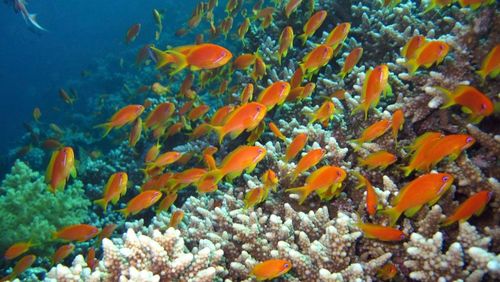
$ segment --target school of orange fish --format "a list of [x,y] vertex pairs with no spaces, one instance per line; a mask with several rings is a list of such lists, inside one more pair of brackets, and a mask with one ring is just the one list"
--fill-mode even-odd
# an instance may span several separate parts
[[[323,42],[314,42],[314,47],[303,58],[289,81],[275,81],[254,96],[254,89],[260,85],[268,67],[259,52],[241,54],[233,59],[233,54],[223,46],[204,42],[203,35],[197,36],[197,44],[174,47],[164,50],[149,44],[141,49],[137,56],[137,63],[145,62],[150,52],[159,73],[174,76],[185,76],[177,97],[186,101],[180,109],[174,102],[161,103],[151,110],[151,101],[146,100],[144,105],[129,105],[120,109],[106,122],[96,126],[104,129],[104,135],[130,125],[129,144],[132,148],[143,138],[154,140],[153,144],[144,154],[144,182],[138,195],[134,196],[120,212],[125,218],[156,205],[156,212],[168,211],[182,189],[193,186],[201,193],[215,192],[221,180],[232,181],[244,172],[249,173],[266,157],[266,148],[253,145],[267,129],[286,146],[286,152],[282,159],[287,163],[296,159],[310,140],[307,134],[301,133],[294,136],[285,136],[269,115],[278,107],[311,97],[316,89],[312,78],[338,54],[349,35],[351,23],[345,22],[334,27]],[[465,150],[475,144],[475,138],[466,134],[445,135],[439,132],[425,132],[405,148],[410,154],[409,160],[398,160],[398,156],[386,151],[378,151],[358,160],[358,166],[371,170],[383,170],[397,163],[406,164],[402,169],[408,181],[392,201],[390,206],[382,207],[367,176],[357,171],[350,172],[358,181],[357,189],[366,188],[366,212],[370,217],[378,213],[386,216],[390,222],[387,226],[359,221],[357,225],[365,237],[383,241],[403,241],[410,235],[393,227],[402,215],[411,218],[424,206],[436,204],[454,183],[454,175],[445,172],[429,173],[442,160],[453,161]],[[349,173],[345,169],[323,161],[327,149],[319,148],[309,151],[299,158],[293,171],[285,177],[291,184],[298,183],[296,188],[280,189],[280,180],[273,170],[267,168],[260,178],[263,186],[248,191],[244,198],[244,209],[250,209],[267,200],[270,191],[296,194],[300,205],[314,193],[323,201],[331,201],[343,191],[342,185]],[[210,34],[228,36],[233,24],[233,15],[240,12],[243,18],[235,34],[246,47],[246,35],[253,22],[260,22],[260,28],[264,29],[273,23],[273,15],[283,12],[287,20],[302,4],[303,0],[275,1],[273,6],[263,7],[264,1],[257,1],[252,9],[253,15],[247,15],[243,0],[228,0],[225,10],[228,15],[217,28],[214,23],[214,9],[219,5],[217,0],[199,3],[188,22],[188,27],[179,29],[175,34],[182,35],[197,27],[204,18],[210,23]],[[216,133],[220,147],[228,137],[233,140],[247,132],[248,145],[241,145],[217,162],[215,155],[218,151],[217,146],[210,146],[201,151],[200,162],[204,165],[175,172],[172,165],[188,163],[194,154],[161,150],[165,141],[182,132],[188,134],[190,139],[196,139]],[[441,63],[452,49],[446,42],[418,35],[412,37],[401,49],[401,56],[405,58],[408,74],[426,75],[426,69]],[[458,85],[454,89],[436,88],[444,97],[443,109],[460,106],[470,122],[476,124],[494,112],[494,102],[473,85]],[[350,114],[361,114],[367,119],[382,97],[391,93],[389,82],[389,67],[384,63],[366,70],[358,106]],[[64,189],[70,177],[77,177],[74,149],[57,144],[46,144],[56,148],[48,165],[45,178],[49,190],[54,193]],[[216,79],[224,78],[213,95],[220,96],[226,94],[231,75],[236,71],[246,72],[254,82],[243,85],[239,99],[215,109],[200,100],[192,87],[196,78],[202,88]],[[63,227],[53,235],[54,239],[69,243],[60,247],[53,255],[52,261],[55,265],[70,255],[75,247],[71,242],[83,242],[98,236],[98,241],[110,236],[117,226],[111,224],[102,229],[86,224]],[[312,14],[301,31],[285,26],[279,36],[276,56],[279,66],[296,43],[295,32],[303,45],[314,36],[327,17],[327,11],[321,10]],[[377,121],[364,129],[358,138],[349,141],[355,153],[367,142],[371,142],[391,131],[394,145],[398,146],[398,134],[405,125],[405,115],[402,109],[394,111],[391,118]],[[468,219],[473,215],[480,215],[492,197],[492,191],[484,190],[471,196],[441,223],[443,227]],[[127,192],[128,180],[127,172],[121,171],[110,176],[100,198],[93,202],[106,211],[110,205],[116,206]],[[25,255],[37,242],[18,242],[5,251],[4,259],[13,260],[23,255],[15,265],[12,274],[2,280],[12,279],[31,266],[37,258],[33,255]],[[256,265],[250,273],[259,280],[271,279],[283,275],[293,267],[290,261],[272,259]],[[310,124],[320,122],[325,129],[339,112],[331,98],[342,98],[342,89],[327,97],[317,110],[308,116]],[[482,66],[477,72],[483,82],[500,74],[500,44],[497,44],[482,61]],[[341,79],[351,72],[363,55],[363,47],[359,46],[350,51],[339,73]],[[157,82],[137,92],[150,91],[158,95],[170,95],[171,88]],[[141,24],[134,24],[126,33],[125,43],[132,44],[141,31]],[[153,15],[156,24],[155,39],[159,39],[163,31],[163,14],[155,9]],[[458,4],[476,9],[482,5],[490,5],[491,1],[460,0]],[[174,228],[183,220],[183,210],[175,210],[169,226]],[[425,11],[445,7],[453,2],[432,0]],[[61,88],[59,94],[66,103],[73,104],[74,98]],[[87,255],[88,265],[95,266],[95,249],[91,247]],[[380,272],[394,278],[395,267],[388,264]],[[32,113],[37,122],[41,117],[40,108]],[[400,1],[384,1],[385,6],[396,6]],[[306,172],[310,172],[303,184],[299,179]],[[419,176],[410,176],[416,170]]]

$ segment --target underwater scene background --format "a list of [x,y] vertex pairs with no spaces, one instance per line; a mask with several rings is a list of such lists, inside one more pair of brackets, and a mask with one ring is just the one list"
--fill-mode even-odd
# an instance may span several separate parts
[[0,65],[2,138],[0,142],[0,281],[495,281],[500,279],[500,237],[499,130],[500,14],[495,0],[372,1],[364,0],[311,0],[63,1],[5,0],[0,5]]

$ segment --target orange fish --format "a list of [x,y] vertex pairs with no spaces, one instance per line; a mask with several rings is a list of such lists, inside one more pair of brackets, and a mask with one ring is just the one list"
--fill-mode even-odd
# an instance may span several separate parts
[[30,241],[28,242],[19,242],[14,244],[7,249],[4,254],[4,258],[7,260],[11,260],[27,252],[31,247],[35,245]]
[[159,191],[152,190],[148,190],[140,193],[129,201],[126,208],[118,210],[126,219],[129,215],[133,215],[138,213],[143,210],[148,208],[153,205],[161,199],[162,193]]
[[442,41],[430,41],[425,43],[415,51],[414,57],[407,61],[407,68],[409,73],[413,74],[417,71],[420,66],[424,66],[426,68],[430,68],[434,64],[438,64],[442,62],[448,53],[450,46],[446,42]]
[[250,20],[249,18],[245,18],[241,24],[238,28],[238,31],[237,29],[238,36],[241,41],[244,47],[245,45],[245,36],[249,29],[250,25]]
[[13,269],[13,272],[7,276],[2,278],[0,278],[0,281],[4,281],[13,280],[27,269],[34,263],[36,259],[36,255],[26,255],[21,258],[15,265]]
[[387,167],[395,162],[396,162],[397,158],[395,155],[390,153],[386,151],[379,151],[372,153],[365,158],[363,159],[358,159],[359,165],[363,166],[367,166],[369,170],[377,168],[379,168],[382,170],[386,169]]
[[285,14],[287,18],[299,7],[303,0],[290,0],[285,7]]
[[200,124],[195,128],[191,134],[189,134],[189,140],[193,140],[201,137],[202,136],[207,135],[211,130],[211,128],[209,124],[207,123],[204,123]]
[[275,192],[278,185],[279,180],[276,174],[273,170],[269,169],[262,174],[261,179],[262,184],[263,182],[264,187],[263,187],[266,192],[265,196],[267,197],[267,194],[269,190],[273,190]]
[[277,81],[272,84],[260,92],[257,99],[257,102],[262,104],[267,107],[267,111],[272,110],[276,105],[281,106],[285,101],[290,91],[290,83],[282,81]]
[[335,91],[329,95],[329,99],[336,98],[340,100],[344,100],[345,98],[346,90],[342,89],[339,89]]
[[264,201],[265,199],[265,191],[264,187],[259,187],[251,190],[245,194],[244,203],[244,209],[247,209],[253,207],[258,204]]
[[232,105],[227,105],[220,108],[215,112],[211,118],[210,123],[211,125],[215,126],[219,126],[223,124],[227,116],[234,110],[234,106]]
[[326,18],[327,14],[326,10],[322,10],[317,12],[310,17],[306,23],[303,28],[304,33],[298,36],[298,38],[302,40],[304,45],[309,37],[311,37],[321,25]]
[[200,118],[210,110],[210,108],[208,105],[202,104],[204,105],[201,105],[192,109],[188,114],[188,119],[193,121],[198,119]]
[[333,56],[333,49],[326,45],[319,45],[307,54],[303,59],[303,61],[300,66],[303,70],[305,74],[309,74],[310,76],[317,71],[322,67],[326,65]]
[[366,238],[375,239],[382,241],[394,242],[399,241],[406,239],[406,235],[403,231],[390,227],[368,223],[358,222],[356,227],[360,228]]
[[172,213],[169,224],[169,228],[175,228],[179,225],[182,220],[184,216],[184,212],[181,210],[176,210],[176,211]]
[[378,197],[372,185],[367,178],[366,178],[361,174],[358,172],[354,171],[353,173],[358,179],[359,184],[354,189],[358,189],[362,187],[366,187],[366,209],[369,215],[373,216],[376,214],[378,206]]
[[164,126],[168,121],[175,111],[175,106],[173,103],[167,102],[166,103],[162,103],[157,105],[149,114],[146,119],[144,124],[145,128],[152,130],[154,130],[159,127]]
[[385,280],[389,280],[393,279],[396,275],[398,270],[394,264],[390,262],[388,262],[377,271],[377,278],[378,278],[385,281]]
[[237,57],[234,61],[232,65],[232,69],[235,70],[244,70],[255,64],[256,58],[256,54],[246,53]]
[[341,78],[342,79],[350,72],[351,72],[354,67],[359,61],[363,53],[363,48],[359,47],[355,48],[349,53],[344,62],[344,64],[339,74],[338,74]]
[[158,143],[154,144],[154,146],[153,144],[147,152],[145,156],[144,162],[146,163],[153,162],[157,157],[160,151],[161,147],[162,146]]
[[147,165],[147,169],[153,168],[156,167],[162,168],[176,162],[182,155],[182,153],[175,151],[169,151],[159,155],[153,162]]
[[63,88],[59,89],[59,95],[63,101],[67,104],[72,105],[74,104],[74,98],[71,97]]
[[253,66],[253,71],[251,75],[251,78],[255,81],[262,79],[263,76],[266,75],[267,71],[267,67],[263,59],[258,55],[257,54],[255,63]]
[[489,76],[494,79],[500,72],[500,44],[497,44],[488,54],[484,59],[482,63],[481,68],[477,73],[482,79],[484,81],[488,75]]
[[469,114],[469,121],[473,123],[479,123],[483,118],[492,114],[494,110],[494,105],[490,98],[475,88],[471,86],[465,85],[460,85],[455,88],[453,92],[441,87],[436,88],[441,91],[445,94],[445,103],[441,108],[443,109],[448,108],[454,105],[459,105],[462,107],[462,111]]
[[302,204],[312,192],[316,192],[320,197],[322,199],[329,199],[336,195],[340,192],[340,187],[342,183],[346,176],[346,172],[342,168],[333,166],[323,166],[310,174],[307,178],[305,183],[303,187],[291,188],[284,191],[289,192],[299,195],[299,204]]
[[461,7],[469,7],[469,5],[472,10],[475,10],[484,5],[492,5],[496,3],[496,1],[494,0],[458,0],[458,4],[459,3]]
[[281,66],[281,59],[282,57],[286,57],[289,49],[294,47],[293,46],[294,34],[293,30],[291,26],[286,26],[280,35],[279,40],[279,45],[277,53],[278,55],[278,61]]
[[257,127],[257,126],[265,116],[267,112],[266,106],[262,104],[255,102],[251,102],[238,107],[229,114],[225,120],[224,124],[220,126],[212,126],[219,136],[219,143],[222,143],[225,135],[229,133],[233,139],[240,135],[244,130],[250,131]]
[[125,41],[126,44],[128,44],[134,41],[137,37],[141,29],[141,24],[137,23],[136,23],[129,28],[126,34]]
[[37,123],[38,121],[39,123],[39,120],[42,114],[41,115],[41,111],[39,107],[35,107],[33,111],[33,117]]
[[425,36],[418,35],[414,35],[416,36],[411,37],[402,49],[401,52],[401,56],[402,56],[407,60],[413,59],[416,53],[416,52],[422,45],[426,43],[426,39]]
[[196,185],[199,192],[211,192],[217,189],[217,184],[223,177],[227,177],[228,181],[230,181],[240,175],[245,169],[249,174],[261,160],[265,157],[267,152],[264,148],[257,146],[245,146],[243,145],[238,147],[224,158],[219,169],[217,169],[210,171],[198,181]]
[[434,205],[440,198],[451,186],[454,180],[452,175],[445,173],[431,173],[429,174],[425,174],[412,181],[402,188],[392,202],[393,207],[382,211],[383,213],[389,216],[391,226],[395,225],[395,224],[403,212],[407,217],[411,217],[414,215],[421,209],[423,205],[427,204],[430,206]]
[[127,190],[128,177],[127,173],[123,172],[117,172],[110,176],[104,189],[103,198],[98,200],[95,200],[94,203],[102,207],[105,212],[110,201],[114,204],[117,203],[121,196],[125,195]]
[[393,113],[391,120],[392,135],[395,142],[397,145],[397,139],[398,133],[401,129],[402,130],[404,122],[405,122],[404,115],[403,111],[400,108]]
[[406,148],[410,151],[408,152],[413,152],[421,148],[425,145],[430,144],[442,138],[443,136],[444,135],[438,132],[426,132],[418,137],[413,141],[412,145],[411,145]]
[[169,137],[173,136],[179,133],[184,127],[184,123],[182,122],[178,122],[170,126],[164,136],[165,139]]
[[158,82],[156,82],[152,84],[150,88],[151,88],[152,92],[156,94],[162,96],[160,95],[165,95],[169,93],[171,93],[170,87],[169,86],[165,86]]
[[132,127],[129,137],[129,145],[130,147],[134,147],[140,139],[141,138],[142,128],[142,120],[139,116],[133,124]]
[[313,149],[300,159],[291,175],[291,179],[290,183],[293,183],[296,179],[301,173],[306,171],[320,162],[326,152],[326,150],[322,149]]
[[91,225],[85,224],[76,224],[74,225],[67,226],[53,233],[53,239],[58,239],[67,241],[71,241],[84,242],[89,240],[93,238],[98,235],[99,231],[97,227]]
[[308,140],[308,135],[304,133],[301,133],[297,135],[287,147],[284,159],[285,162],[288,162],[294,159],[297,154],[303,149],[306,144]]
[[45,180],[48,185],[49,190],[54,193],[59,190],[63,190],[70,175],[74,178],[76,177],[76,171],[74,153],[72,147],[65,147],[60,150],[53,152],[48,166],[46,172],[45,176]]
[[98,237],[97,241],[99,242],[103,240],[105,238],[109,238],[117,227],[117,225],[115,224],[109,224],[105,226],[104,226],[101,231],[98,235]]
[[184,188],[189,185],[196,182],[208,172],[204,169],[198,168],[191,168],[184,171],[177,173],[172,177],[172,180],[175,184],[175,190],[179,190]]
[[367,118],[369,108],[374,108],[378,105],[382,92],[385,95],[391,91],[390,86],[388,83],[389,71],[387,65],[383,64],[371,69],[366,72],[361,95],[361,101],[359,105],[353,110],[352,115],[362,110],[364,111],[365,115],[365,121]]
[[189,101],[187,102],[179,109],[178,114],[179,116],[183,116],[190,110],[193,105],[194,101]]
[[350,31],[351,23],[347,22],[345,22],[338,25],[331,31],[326,39],[324,44],[331,47],[334,50],[338,50],[342,45],[345,40],[346,39],[349,32]]
[[[375,123],[371,125],[363,131],[360,138],[351,141],[360,146],[364,143],[366,142],[370,142],[386,133],[390,128],[391,126],[391,121],[387,119],[383,119],[383,120],[376,122]],[[358,148],[355,148],[356,152]]]
[[324,128],[328,127],[329,123],[330,120],[333,119],[334,115],[336,111],[335,109],[335,105],[330,101],[325,101],[315,113],[310,114],[310,118],[309,123],[310,124],[314,123],[317,120],[322,123],[322,124]]
[[168,211],[169,209],[173,204],[177,198],[178,196],[176,192],[173,193],[169,194],[167,194],[164,198],[161,202],[160,202],[158,207],[156,210],[156,214],[158,214],[162,212],[163,211]]
[[62,261],[72,253],[75,247],[76,246],[72,244],[69,244],[61,246],[54,252],[52,259],[52,264],[55,265]]
[[299,65],[292,76],[290,80],[290,85],[292,90],[293,89],[297,87],[299,87],[302,82],[304,73],[304,71],[303,67]]
[[454,2],[454,0],[430,0],[430,2],[424,11],[423,14],[427,13],[431,11],[437,7],[440,9],[444,8],[448,6]]
[[245,104],[252,100],[253,96],[254,89],[254,85],[252,83],[248,83],[243,90],[240,96],[241,97],[240,102],[241,100],[241,104]]
[[287,141],[285,136],[281,132],[277,126],[277,125],[272,122],[269,122],[269,127],[276,137],[280,139],[285,142]]
[[153,47],[149,48],[153,51],[157,61],[157,68],[160,68],[168,64],[173,63],[175,67],[170,74],[173,75],[188,67],[193,71],[205,69],[212,69],[220,67],[226,64],[232,57],[232,53],[224,47],[209,43],[204,43],[197,45],[191,45],[178,47],[170,50],[164,51],[159,50]]
[[292,267],[292,263],[288,260],[276,259],[270,259],[263,262],[256,264],[252,269],[250,273],[251,275],[255,276],[258,281],[266,280],[270,280],[281,276],[287,273]]
[[95,126],[97,127],[101,127],[105,129],[104,137],[114,128],[120,128],[127,124],[131,123],[137,119],[141,115],[144,110],[144,106],[140,105],[129,105],[122,108],[115,113],[108,122]]
[[149,44],[147,44],[140,49],[139,49],[138,53],[137,53],[135,61],[136,65],[140,65],[144,63],[148,58],[149,60],[149,49],[151,45]]
[[290,102],[293,101],[299,101],[310,96],[314,92],[316,85],[314,82],[310,82],[303,86],[299,86],[291,90],[288,96],[287,97],[286,101]]
[[56,139],[52,139],[50,138],[43,141],[42,146],[45,149],[50,150],[54,150],[59,149],[64,146],[62,144],[59,140]]
[[489,191],[483,190],[471,196],[456,208],[452,215],[451,215],[444,220],[441,225],[446,226],[450,225],[458,221],[461,222],[467,221],[474,213],[478,217],[483,212],[487,204],[493,196],[493,192]]
[[88,267],[93,271],[94,271],[96,262],[97,260],[95,258],[95,251],[94,247],[91,247],[88,249],[86,261]]
[[429,162],[428,158],[427,153],[443,136],[440,132],[428,132],[416,138],[412,145],[408,148],[411,154],[413,151],[413,154],[408,165],[408,166],[402,168],[406,176],[410,175],[412,171],[416,169],[419,170],[423,170],[423,167]]

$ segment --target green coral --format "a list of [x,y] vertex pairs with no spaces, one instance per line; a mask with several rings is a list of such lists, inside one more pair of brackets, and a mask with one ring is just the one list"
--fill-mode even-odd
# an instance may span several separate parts
[[52,233],[63,226],[74,224],[83,223],[88,220],[88,208],[91,204],[85,195],[82,182],[78,180],[74,181],[62,192],[54,194],[49,191],[44,181],[44,176],[33,170],[23,162],[18,160],[12,168],[11,173],[6,176],[0,187],[0,217],[3,221],[0,225],[0,233],[3,237],[0,241],[0,250],[4,250],[15,242],[32,240],[35,243],[41,243],[38,248],[42,251],[51,239]]

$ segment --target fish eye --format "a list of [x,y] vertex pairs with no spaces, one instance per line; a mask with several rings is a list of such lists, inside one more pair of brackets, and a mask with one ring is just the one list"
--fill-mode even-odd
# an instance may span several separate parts
[[450,179],[449,178],[448,176],[443,176],[442,180],[444,181],[442,182],[446,182]]
[[473,141],[473,138],[471,137],[467,137],[466,139],[466,143],[469,143]]
[[406,237],[406,235],[405,234],[401,234],[400,237],[400,239],[405,239]]
[[340,171],[337,171],[337,175],[340,176],[342,175]]
[[285,267],[283,268],[288,268],[289,266],[288,262],[287,264],[286,262],[283,266]]
[[487,106],[485,103],[482,103],[480,107],[481,107],[482,110],[484,110],[488,107]]

